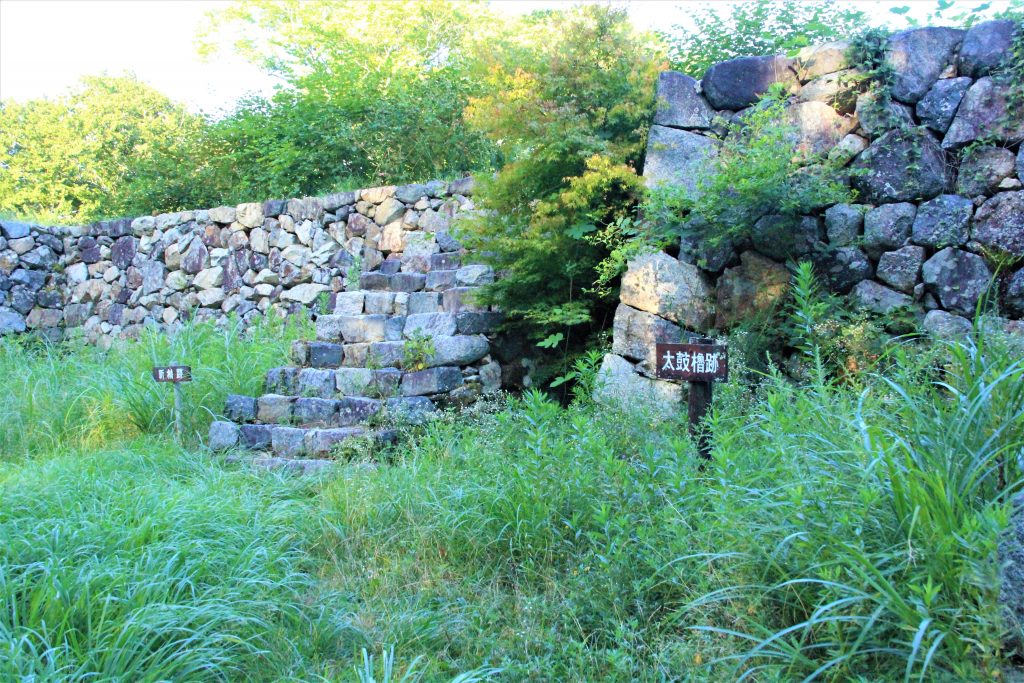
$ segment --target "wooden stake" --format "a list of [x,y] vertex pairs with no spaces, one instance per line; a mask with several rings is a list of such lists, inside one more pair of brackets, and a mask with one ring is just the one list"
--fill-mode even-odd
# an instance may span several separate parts
[[[711,445],[708,430],[700,427],[711,405],[713,396],[713,382],[690,382],[688,394],[688,408],[689,430],[691,437],[695,439],[700,457],[706,461],[711,459]],[[712,344],[715,340],[703,337],[691,340],[691,343],[702,344]]]

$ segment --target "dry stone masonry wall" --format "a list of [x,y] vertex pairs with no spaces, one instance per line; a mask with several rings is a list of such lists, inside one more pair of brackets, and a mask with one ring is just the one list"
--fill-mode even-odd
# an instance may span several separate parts
[[902,309],[918,317],[929,332],[945,336],[965,334],[980,298],[993,292],[1001,316],[993,322],[1007,331],[1023,332],[1024,302],[1024,107],[1009,94],[1013,84],[992,76],[1010,52],[1015,23],[991,20],[966,30],[930,27],[906,31],[889,37],[885,58],[892,67],[891,102],[878,103],[857,84],[846,41],[806,48],[795,58],[772,56],[740,58],[713,65],[700,81],[672,71],[660,74],[659,105],[649,139],[645,171],[648,185],[675,184],[695,194],[699,172],[717,152],[727,121],[736,120],[776,83],[787,90],[786,119],[798,132],[800,149],[829,155],[847,168],[858,203],[834,205],[796,220],[769,214],[758,219],[748,243],[715,246],[683,240],[677,258],[663,252],[634,259],[623,279],[613,334],[613,347],[602,367],[601,397],[620,403],[678,409],[680,385],[654,379],[653,343],[680,341],[688,332],[723,331],[780,300],[789,285],[786,258],[810,259],[833,290],[850,297],[857,306],[883,315]]

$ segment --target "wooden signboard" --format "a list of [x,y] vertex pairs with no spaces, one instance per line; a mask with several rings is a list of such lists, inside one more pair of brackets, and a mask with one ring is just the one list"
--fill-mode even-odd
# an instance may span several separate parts
[[162,366],[152,368],[152,373],[153,379],[157,382],[171,382],[175,383],[192,381],[191,370],[191,366]]
[[728,380],[728,364],[727,347],[722,345],[699,343],[678,344],[656,343],[657,362],[656,377],[664,379],[682,380],[692,382],[723,382]]

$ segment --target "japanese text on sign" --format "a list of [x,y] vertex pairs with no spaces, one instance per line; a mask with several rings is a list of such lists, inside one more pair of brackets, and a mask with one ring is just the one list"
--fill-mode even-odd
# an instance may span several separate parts
[[656,344],[657,362],[656,376],[660,378],[702,382],[727,381],[728,372],[727,347],[709,344],[660,344]]
[[191,370],[190,366],[166,366],[164,367],[153,367],[152,372],[154,380],[158,382],[188,382],[192,381]]

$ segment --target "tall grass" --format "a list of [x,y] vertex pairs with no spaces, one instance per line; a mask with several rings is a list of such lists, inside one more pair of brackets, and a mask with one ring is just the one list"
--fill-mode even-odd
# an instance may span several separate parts
[[251,325],[235,319],[221,328],[211,322],[189,323],[172,335],[148,329],[137,340],[120,342],[107,352],[75,342],[52,345],[23,338],[0,338],[0,454],[7,457],[79,447],[96,448],[136,435],[170,433],[172,422],[173,394],[169,384],[155,384],[150,373],[152,366],[176,363],[192,365],[194,382],[182,384],[184,399],[183,429],[191,441],[204,433],[213,415],[221,411],[227,393],[257,393],[266,369],[286,363],[290,340],[309,334],[308,323],[298,316],[285,321],[269,316]]

